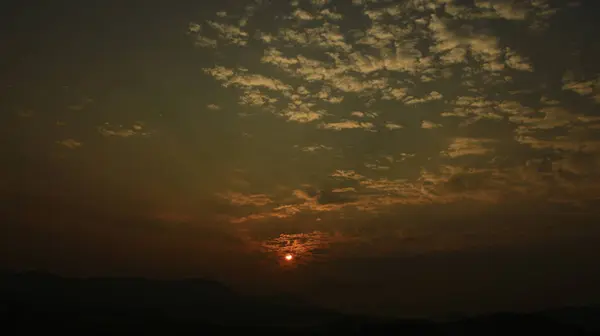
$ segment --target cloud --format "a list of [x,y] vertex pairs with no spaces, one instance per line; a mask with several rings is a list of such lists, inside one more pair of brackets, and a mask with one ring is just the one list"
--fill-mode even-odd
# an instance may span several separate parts
[[125,127],[122,125],[112,125],[108,123],[98,127],[98,132],[102,135],[106,137],[123,137],[123,138],[140,135],[149,135],[152,133],[144,130],[144,124],[140,122],[132,124],[130,127]]
[[443,97],[440,93],[436,91],[433,91],[426,96],[421,98],[411,97],[407,97],[404,101],[405,104],[409,105],[423,103],[435,100],[439,100],[443,98]]
[[[299,148],[304,152],[314,152],[321,151],[325,150],[326,151],[334,149],[331,147],[323,145],[310,145],[312,146],[307,146]],[[297,147],[299,146],[294,146]]]
[[336,193],[357,192],[356,191],[356,189],[352,187],[345,187],[347,188],[342,188],[332,189],[331,192]]
[[359,180],[365,178],[365,177],[359,174],[352,170],[337,170],[331,174],[331,177],[336,177],[354,180]]
[[523,1],[501,0],[476,0],[473,7],[458,5],[456,1],[447,1],[446,8],[446,13],[457,19],[468,20],[500,20],[529,22],[530,29],[534,31],[542,31],[546,29],[548,25],[548,21],[558,10],[550,6],[550,1],[546,0]]
[[249,205],[259,207],[273,203],[273,202],[267,195],[263,194],[245,194],[237,192],[229,192],[218,195],[227,200],[233,204],[240,206],[244,206]]
[[311,14],[301,9],[296,9],[293,13],[292,15],[296,18],[300,20],[306,20],[308,21],[313,20],[316,18]]
[[407,91],[409,91],[405,88],[401,88],[395,87],[396,88],[388,87],[384,92],[382,96],[383,101],[384,100],[401,100],[407,96]]
[[210,48],[216,48],[217,46],[217,41],[204,36],[200,36],[196,39],[195,44],[195,45],[199,47]]
[[270,90],[275,91],[286,91],[291,90],[290,86],[284,84],[279,80],[267,77],[257,74],[240,74],[231,76],[225,85],[236,85],[248,88],[251,87],[263,87]]
[[201,25],[196,23],[192,23],[194,22],[188,24],[188,32],[191,33],[199,33],[201,30]]
[[421,128],[427,129],[431,129],[438,128],[443,127],[441,126],[443,125],[439,124],[426,120],[425,120],[421,122]]
[[[216,65],[204,71],[238,99],[240,115],[261,113],[295,125],[281,124],[290,134],[317,137],[308,141],[278,141],[276,146],[293,146],[293,162],[300,167],[315,167],[314,172],[285,170],[282,164],[280,176],[272,176],[272,203],[263,205],[260,211],[236,217],[239,221],[277,219],[321,213],[351,213],[358,210],[370,214],[400,205],[446,204],[466,201],[496,204],[512,197],[564,200],[573,193],[575,164],[566,159],[573,153],[594,154],[599,148],[596,129],[600,129],[600,122],[583,102],[575,107],[571,100],[581,96],[593,103],[600,101],[597,78],[568,72],[561,83],[553,83],[538,73],[538,62],[523,45],[516,45],[496,27],[510,27],[526,40],[537,37],[558,10],[551,1],[478,0],[471,3],[448,0],[412,0],[399,3],[373,0],[356,0],[351,3],[359,12],[346,12],[347,8],[325,5],[325,1],[293,2],[290,10],[276,18],[277,24],[257,30],[253,14],[272,5],[266,2],[257,3],[242,16],[244,22],[232,23],[232,13],[202,23],[196,33],[216,41],[217,46],[227,45],[240,54],[246,52],[253,57],[231,60],[215,52]],[[554,86],[574,94],[552,91]],[[316,192],[306,192],[306,185],[310,185]],[[316,128],[335,132],[315,132]]]
[[[315,230],[314,231],[295,233],[282,233],[272,238],[260,241],[260,245],[263,250],[270,254],[276,255],[283,265],[282,266],[292,267],[304,264],[317,262],[332,258],[332,254],[330,250],[333,245],[350,241],[352,238],[345,236],[338,232],[331,233]],[[294,258],[292,263],[286,263],[283,258],[290,253]]]
[[572,152],[567,155],[554,163],[555,169],[560,171],[567,172],[577,175],[596,175],[596,176],[600,174],[600,153]]
[[497,141],[493,139],[463,138],[454,138],[447,151],[442,152],[442,154],[453,158],[470,155],[485,155],[489,154],[493,152],[493,148],[489,148],[489,144],[493,144]]
[[387,122],[386,121],[385,126],[388,130],[395,130],[403,128],[403,126],[392,122]]
[[70,149],[76,149],[82,147],[83,145],[82,143],[73,139],[63,139],[65,140],[57,141],[57,144],[64,146]]
[[465,170],[459,167],[446,166],[440,175],[423,171],[419,181],[410,181],[403,179],[369,178],[350,171],[339,170],[330,175],[342,181],[354,181],[358,183],[353,187],[346,187],[321,190],[314,195],[300,189],[292,190],[295,200],[287,204],[277,206],[263,212],[250,214],[232,219],[235,223],[274,218],[281,219],[294,217],[302,214],[337,213],[351,209],[358,211],[374,214],[394,206],[403,205],[422,205],[436,203],[445,204],[467,199],[482,202],[489,202],[496,203],[503,194],[504,183],[502,174],[494,170]]
[[592,94],[594,91],[595,83],[591,81],[587,81],[585,82],[568,82],[563,85],[563,89],[572,91],[578,94],[583,96]]
[[521,124],[522,125],[530,130],[541,129],[552,129],[558,127],[563,127],[568,125],[572,122],[576,120],[576,117],[562,107],[556,106],[551,106],[540,109],[539,113],[543,114],[544,116],[537,117],[532,115],[528,116],[524,115],[516,115],[510,117],[510,121]]
[[237,45],[244,46],[247,44],[248,34],[239,27],[234,25],[215,22],[216,21],[207,21],[207,25],[215,30],[221,38],[223,40],[229,43]]
[[575,75],[571,72],[566,72],[563,77],[563,85],[561,89],[571,91],[581,96],[587,97],[591,99],[596,103],[600,103],[600,79],[590,80],[576,80]]
[[512,51],[509,49],[507,49],[505,57],[506,59],[506,64],[507,66],[516,70],[532,72],[534,70],[532,65],[528,62],[521,56],[516,53],[517,52]]
[[290,104],[287,109],[283,110],[280,114],[284,116],[290,121],[293,121],[301,123],[308,123],[322,118],[326,114],[325,110],[321,110],[315,111],[311,110],[311,106],[306,104],[299,105],[294,105]]
[[329,123],[327,123],[321,124],[321,128],[325,129],[329,129],[338,131],[346,129],[357,129],[362,128],[360,129],[370,130],[374,128],[373,124],[369,122],[359,122],[350,120],[346,120],[344,121]]
[[68,109],[74,111],[80,111],[84,109],[94,102],[94,100],[88,97],[84,97],[79,103],[68,106]]
[[581,141],[571,139],[567,136],[561,136],[551,139],[542,139],[534,136],[524,135],[519,135],[514,138],[520,143],[529,146],[534,149],[552,149],[569,152],[578,151],[588,152],[591,151],[596,151],[600,150],[600,141],[595,140]]
[[456,117],[464,119],[463,125],[467,125],[483,119],[500,120],[504,117],[499,111],[514,111],[514,114],[522,113],[528,111],[519,102],[506,101],[500,102],[489,100],[480,96],[459,96],[451,104],[455,107],[450,111],[445,111],[441,113],[441,116],[446,117]]
[[238,104],[258,107],[265,106],[270,106],[278,101],[278,99],[267,94],[257,89],[247,89],[240,95]]
[[491,14],[495,14],[499,18],[510,20],[516,20],[518,21],[525,20],[528,13],[529,12],[524,1],[519,7],[517,3],[510,1],[498,1],[480,0],[476,0],[475,3],[476,8],[482,9],[485,16],[486,11]]

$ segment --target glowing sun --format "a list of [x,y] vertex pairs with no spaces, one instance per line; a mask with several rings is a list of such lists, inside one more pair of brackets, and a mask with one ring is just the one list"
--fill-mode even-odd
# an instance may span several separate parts
[[285,260],[290,261],[294,258],[293,257],[291,254],[287,254],[286,256],[285,254]]

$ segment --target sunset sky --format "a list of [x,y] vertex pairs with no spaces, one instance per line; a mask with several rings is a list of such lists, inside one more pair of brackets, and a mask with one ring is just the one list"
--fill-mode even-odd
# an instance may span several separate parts
[[596,18],[600,3],[594,0],[356,0],[86,1],[18,1],[2,10],[0,28],[0,268],[10,270],[42,270],[73,276],[205,277],[217,279],[244,293],[291,294],[310,302],[345,311],[403,315],[432,315],[463,311],[531,310],[600,302],[600,209],[600,43]]

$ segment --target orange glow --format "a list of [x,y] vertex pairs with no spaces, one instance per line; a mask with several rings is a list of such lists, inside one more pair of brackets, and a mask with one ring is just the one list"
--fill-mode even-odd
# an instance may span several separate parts
[[291,261],[293,258],[294,257],[290,254],[287,254],[285,257],[285,258],[287,261]]

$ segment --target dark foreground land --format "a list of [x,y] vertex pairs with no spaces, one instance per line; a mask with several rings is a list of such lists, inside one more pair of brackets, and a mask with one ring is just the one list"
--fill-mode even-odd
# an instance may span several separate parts
[[515,333],[526,335],[600,335],[600,307],[570,308],[524,315],[505,313],[436,323],[428,320],[389,320],[342,314],[300,303],[293,300],[275,297],[261,298],[242,296],[231,291],[219,283],[203,280],[162,281],[137,278],[110,278],[72,279],[38,273],[0,274],[0,310],[2,334],[8,335],[59,332],[63,335],[90,333],[147,335],[152,334],[232,334],[236,333],[295,335],[479,335],[509,335]]

